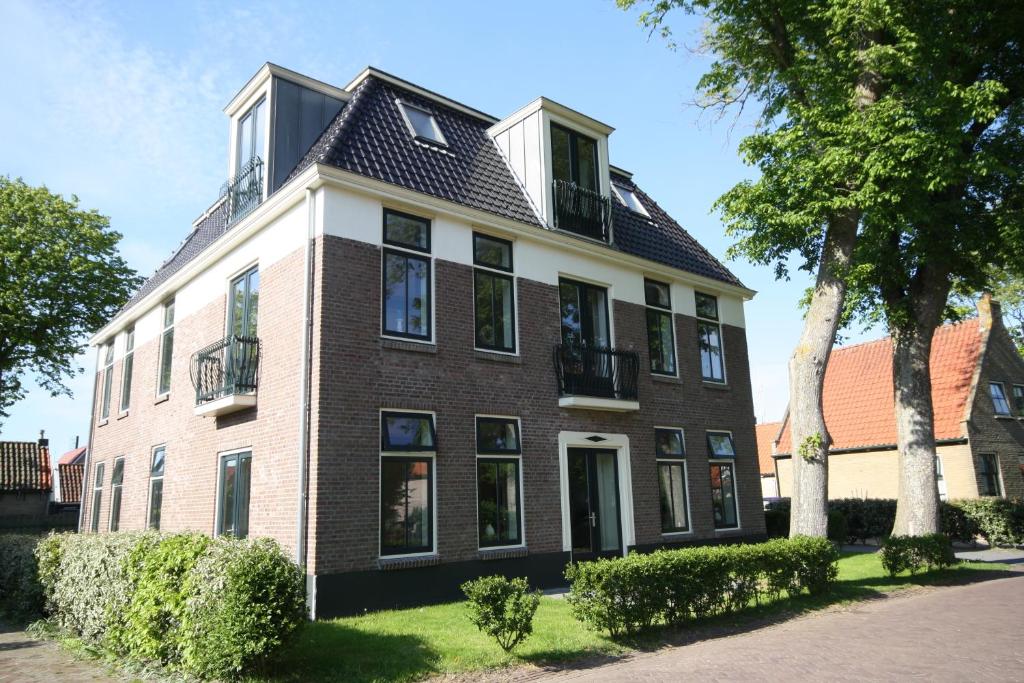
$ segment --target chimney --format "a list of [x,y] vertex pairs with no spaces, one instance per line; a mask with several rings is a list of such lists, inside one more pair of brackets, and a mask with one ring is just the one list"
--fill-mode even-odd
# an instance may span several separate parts
[[45,430],[40,430],[40,437],[38,441],[39,448],[44,448],[48,447],[48,440],[45,436]]
[[79,448],[79,436],[77,435],[76,434],[75,439],[74,448],[77,449]]
[[992,293],[985,291],[978,302],[977,307],[981,329],[987,331],[1002,324],[1002,317],[1000,303],[992,299]]

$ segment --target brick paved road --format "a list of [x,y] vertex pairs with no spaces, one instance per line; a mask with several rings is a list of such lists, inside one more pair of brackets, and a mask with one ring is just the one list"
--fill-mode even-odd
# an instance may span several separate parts
[[0,624],[0,683],[104,683],[117,680],[108,676],[100,665],[92,662],[80,661],[61,649],[55,642],[34,640],[24,632],[12,630]]
[[878,600],[857,603],[845,609],[819,613],[750,632],[637,655],[588,669],[545,672],[534,669],[519,669],[513,678],[535,681],[677,681],[682,679],[728,681],[784,680],[815,681],[1023,681],[1024,676],[1024,573],[1013,572],[1005,577],[964,586],[927,589]]

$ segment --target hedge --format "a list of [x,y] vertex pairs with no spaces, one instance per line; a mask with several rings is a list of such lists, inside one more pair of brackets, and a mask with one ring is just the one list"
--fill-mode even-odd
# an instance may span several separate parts
[[[941,532],[953,541],[970,542],[980,535],[991,545],[1024,545],[1024,502],[995,498],[943,501],[940,506]],[[841,513],[847,522],[846,541],[853,543],[863,543],[870,539],[883,539],[891,534],[895,521],[896,499],[837,499],[829,502],[830,513]],[[771,537],[783,537],[788,534],[790,506],[788,499],[771,504],[765,513],[767,534]]]
[[893,536],[885,539],[881,550],[882,565],[892,577],[906,570],[913,574],[922,569],[942,568],[951,566],[957,562],[950,539],[943,534],[932,534],[921,536]]
[[28,621],[41,616],[44,602],[42,589],[37,579],[37,562],[34,551],[40,537],[26,534],[0,534],[0,617],[18,622]]
[[58,627],[125,660],[162,665],[201,678],[229,678],[269,660],[305,617],[304,581],[300,570],[269,538],[250,541],[211,538],[200,534],[161,535],[154,532],[122,532],[111,534],[51,534],[35,548],[47,610]]
[[836,579],[838,553],[834,545],[825,539],[800,537],[791,539],[778,539],[751,545],[709,546],[657,551],[649,554],[634,553],[625,557],[569,565],[565,574],[571,585],[567,598],[574,616],[596,630],[606,630],[614,637],[629,635],[658,624],[679,625],[695,619],[741,610],[753,603],[769,602],[806,591],[815,594],[827,593]]

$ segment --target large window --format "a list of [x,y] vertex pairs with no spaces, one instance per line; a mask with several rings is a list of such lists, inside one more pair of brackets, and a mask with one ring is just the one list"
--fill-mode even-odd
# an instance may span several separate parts
[[998,462],[996,456],[992,454],[980,454],[978,458],[979,495],[984,496],[1001,496],[998,468]]
[[1003,384],[998,382],[990,382],[990,393],[995,414],[1000,415],[1010,415],[1010,406],[1006,396]]
[[735,450],[731,433],[708,431],[707,438],[714,524],[716,529],[730,529],[739,527],[735,477]]
[[252,457],[250,452],[240,452],[227,455],[221,457],[219,486],[220,490],[217,531],[218,535],[227,535],[245,539],[248,534],[251,470]]
[[228,330],[230,334],[242,337],[256,337],[259,299],[259,271],[254,267],[231,281],[230,300],[228,312]]
[[513,270],[512,242],[480,234],[473,233],[474,280],[474,302],[476,347],[483,349],[514,353],[516,349],[514,289]]
[[702,376],[705,381],[723,383],[725,379],[724,361],[717,298],[713,296],[697,292],[695,293],[696,313],[698,320],[698,338],[700,354]]
[[433,469],[436,440],[433,415],[426,413],[400,412],[381,412],[381,555],[399,555],[429,552],[433,550]]
[[104,420],[109,417],[111,400],[114,356],[114,341],[112,339],[103,346],[104,359],[100,419]]
[[161,518],[162,500],[166,450],[165,446],[158,446],[153,449],[150,474],[148,526],[156,530],[160,529]]
[[518,420],[513,418],[479,417],[476,419],[477,451],[478,525],[480,547],[494,547],[519,545],[523,544],[520,481],[521,450]]
[[265,117],[266,103],[265,99],[261,99],[240,119],[238,131],[238,147],[236,161],[236,176],[251,161],[256,158],[263,158],[264,154],[265,126]]
[[676,375],[676,368],[673,317],[671,305],[670,288],[668,284],[650,280],[645,280],[646,319],[651,372],[657,374]]
[[160,352],[158,386],[158,395],[164,395],[170,393],[173,354],[174,330],[175,303],[172,299],[163,305],[163,329],[160,339]]
[[115,460],[111,481],[111,503],[109,521],[109,530],[113,532],[118,531],[121,507],[122,495],[122,488],[124,473],[124,468],[125,460],[123,456]]
[[1014,385],[1012,389],[1015,410],[1017,417],[1024,417],[1024,385]]
[[583,188],[595,192],[599,191],[598,180],[598,158],[596,141],[574,131],[556,124],[551,124],[552,170],[554,179],[574,183]]
[[99,528],[100,512],[105,465],[104,463],[98,463],[95,467],[95,473],[94,477],[90,528],[92,532],[98,532]]
[[385,209],[384,216],[383,241],[386,246],[383,251],[382,284],[382,334],[425,340],[431,339],[431,263],[429,257],[422,254],[430,254],[430,221]]
[[134,344],[135,332],[134,327],[127,329],[125,336],[125,355],[122,362],[122,377],[120,403],[120,411],[124,412],[128,410],[130,405],[132,382],[134,351]]
[[683,431],[677,428],[655,428],[655,441],[661,515],[661,527],[663,534],[689,532],[688,486]]
[[559,279],[559,288],[562,344],[577,348],[607,349],[611,346],[607,296],[607,289],[585,283],[566,279]]

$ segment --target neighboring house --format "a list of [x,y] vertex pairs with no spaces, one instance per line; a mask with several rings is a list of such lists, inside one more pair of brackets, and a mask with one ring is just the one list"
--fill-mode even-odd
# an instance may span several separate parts
[[773,452],[773,443],[778,436],[782,426],[782,422],[773,422],[771,423],[760,423],[756,425],[756,434],[762,493],[763,498],[775,498],[780,496]]
[[48,513],[48,506],[52,489],[50,457],[47,439],[41,438],[35,442],[0,441],[0,529],[18,529],[45,525]]
[[[978,305],[979,317],[937,328],[930,352],[939,495],[944,499],[973,498],[981,496],[1024,497],[1024,363],[1003,325],[999,305],[986,295]],[[877,341],[836,349],[831,355],[826,374],[824,397],[825,420],[832,440],[828,485],[830,498],[897,498],[898,472],[890,338]],[[758,452],[774,455],[781,496],[792,494],[792,449],[787,419],[771,450]]]
[[82,531],[152,527],[238,536],[273,536],[305,568],[314,616],[456,598],[460,581],[483,574],[523,575],[539,586],[559,585],[567,561],[667,546],[764,535],[743,307],[751,292],[608,159],[609,126],[542,97],[502,120],[372,68],[341,89],[268,64],[229,102],[229,176],[220,199],[197,220],[180,248],[92,341],[98,350],[94,416],[86,476]]
[[54,487],[56,494],[55,498],[56,502],[68,505],[81,504],[82,488],[86,449],[85,447],[78,447],[63,454],[59,460],[54,472]]

